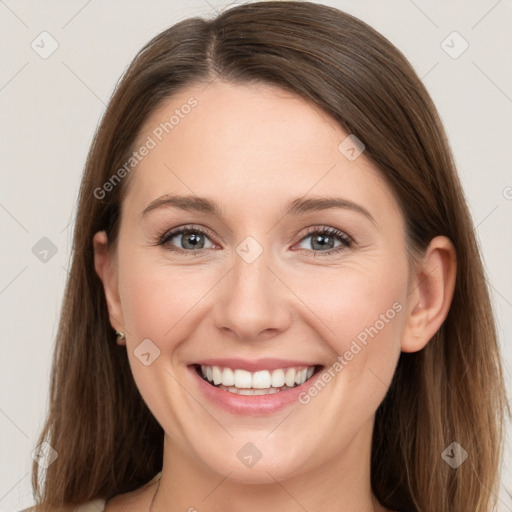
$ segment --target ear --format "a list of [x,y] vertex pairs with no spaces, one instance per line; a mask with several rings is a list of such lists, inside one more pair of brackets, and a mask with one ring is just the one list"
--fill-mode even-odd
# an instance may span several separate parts
[[447,316],[453,296],[456,276],[456,251],[450,239],[443,236],[438,236],[431,241],[419,265],[414,271],[411,281],[411,288],[409,292],[408,309],[408,315],[403,333],[401,346],[403,352],[415,352],[423,349],[439,329]]
[[[108,243],[107,236],[105,231],[100,231],[95,234],[93,238],[94,258],[95,270],[103,284],[109,315],[111,325],[116,331],[125,332],[124,323],[121,304],[118,291],[118,284],[117,263],[114,256],[108,250]],[[125,345],[125,339],[119,340],[116,342],[120,345]]]

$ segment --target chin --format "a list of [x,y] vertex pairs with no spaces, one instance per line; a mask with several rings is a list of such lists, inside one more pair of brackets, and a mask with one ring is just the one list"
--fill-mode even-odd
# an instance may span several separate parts
[[[223,443],[215,443],[222,448],[218,451],[210,450],[207,459],[205,459],[205,452],[201,450],[201,460],[211,471],[240,483],[251,484],[268,484],[286,480],[312,470],[310,454],[303,449],[297,450],[281,445],[279,450],[273,449],[269,440],[259,442],[241,441],[237,439],[232,439],[229,444]],[[296,441],[293,446],[304,446],[303,442]],[[211,464],[213,460],[217,460],[215,464]],[[306,464],[309,459],[310,463]],[[264,435],[268,435],[267,431]]]

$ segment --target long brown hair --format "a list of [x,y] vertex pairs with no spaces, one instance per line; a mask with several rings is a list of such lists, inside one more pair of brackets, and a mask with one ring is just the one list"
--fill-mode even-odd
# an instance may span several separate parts
[[[117,345],[109,319],[103,289],[94,267],[92,239],[96,231],[107,230],[110,247],[115,246],[122,202],[128,180],[123,179],[99,198],[98,191],[129,158],[142,124],[161,102],[187,86],[219,79],[235,83],[261,82],[276,85],[315,103],[336,119],[347,132],[356,135],[365,145],[365,155],[374,162],[396,195],[406,221],[409,249],[420,253],[435,235],[450,237],[457,251],[457,276],[452,304],[444,324],[423,350],[415,353],[402,353],[389,392],[377,411],[372,445],[371,476],[372,490],[383,505],[395,510],[431,512],[487,512],[496,502],[501,464],[504,414],[508,411],[497,338],[488,289],[471,219],[443,126],[428,93],[406,58],[385,38],[363,22],[336,9],[314,3],[269,1],[245,4],[230,9],[211,19],[185,19],[156,36],[139,52],[115,90],[90,147],[79,194],[70,272],[65,291],[52,368],[48,415],[38,443],[47,441],[59,455],[46,471],[43,485],[39,484],[40,467],[34,463],[31,477],[39,512],[100,497],[108,498],[140,487],[162,469],[164,431],[147,408],[132,378],[125,347]],[[455,470],[440,455],[453,442],[459,443],[470,456]]]

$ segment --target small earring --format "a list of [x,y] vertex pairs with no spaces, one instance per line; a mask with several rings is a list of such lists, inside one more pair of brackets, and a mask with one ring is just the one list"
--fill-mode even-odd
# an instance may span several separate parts
[[117,339],[117,343],[120,344],[120,341],[126,339],[125,334],[116,330]]

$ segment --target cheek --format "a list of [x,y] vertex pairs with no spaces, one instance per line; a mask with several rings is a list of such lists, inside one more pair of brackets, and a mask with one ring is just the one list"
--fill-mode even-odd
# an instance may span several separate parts
[[[142,270],[141,268],[134,268],[120,275],[120,294],[123,313],[128,332],[137,338],[143,337],[160,339],[163,331],[172,327],[173,316],[179,312],[180,299],[178,293],[169,293],[169,287],[173,286],[172,280],[155,269],[146,267]],[[172,317],[169,312],[175,312]],[[178,283],[174,283],[175,288]]]
[[375,394],[377,402],[381,397],[382,392],[391,381],[401,349],[401,337],[405,319],[407,292],[407,258],[401,253],[389,251],[385,257],[382,253],[377,257],[355,258],[351,261],[347,260],[343,266],[323,273],[317,272],[312,276],[303,281],[297,294],[304,298],[312,313],[309,318],[315,317],[315,328],[322,336],[332,353],[332,374],[343,374],[342,382],[370,395]]
[[[389,286],[376,290],[372,287],[357,286],[338,302],[337,315],[335,326],[336,337],[332,339],[338,354],[346,354],[347,359],[351,358],[350,352],[358,355],[371,346],[373,352],[384,355],[400,345],[400,335],[402,327],[403,294],[397,287]],[[357,351],[359,346],[362,351]]]
[[158,260],[149,262],[143,257],[132,257],[124,266],[120,265],[119,280],[119,287],[125,326],[132,339],[132,345],[136,345],[145,338],[151,339],[163,352],[173,349],[173,340],[182,339],[189,332],[194,315],[202,306],[201,301],[217,281],[215,272],[202,272],[192,265],[178,267]]
[[348,436],[352,435],[373,415],[384,398],[391,383],[401,351],[401,333],[404,326],[406,287],[396,282],[390,283],[385,280],[371,281],[355,272],[350,276],[340,277],[340,283],[344,284],[343,293],[333,293],[323,297],[322,308],[318,307],[315,312],[328,324],[329,329],[322,328],[323,340],[331,348],[332,358],[321,378],[325,384],[313,385],[300,398],[304,404],[318,400],[322,411],[329,410],[329,414],[322,412],[325,429],[331,433],[334,445],[339,432],[344,432]]
[[332,272],[323,277],[318,274],[306,280],[302,279],[302,283],[298,288],[297,293],[323,324],[322,332],[339,354],[348,349],[351,341],[357,339],[363,344],[367,341],[385,333],[399,334],[401,327],[401,313],[404,308],[407,286],[406,275],[393,274],[384,269],[351,266]]

